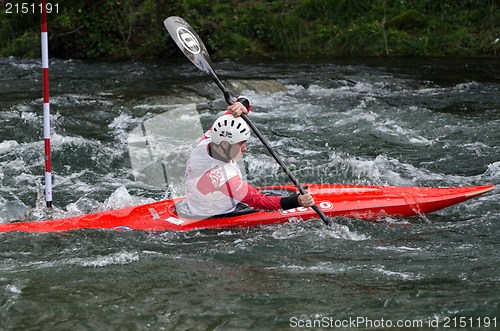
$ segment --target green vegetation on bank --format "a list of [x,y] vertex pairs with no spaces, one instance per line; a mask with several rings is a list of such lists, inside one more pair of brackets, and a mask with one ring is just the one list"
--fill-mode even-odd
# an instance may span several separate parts
[[[171,15],[181,16],[189,22],[201,36],[211,54],[222,57],[255,56],[469,56],[497,56],[500,51],[500,42],[495,45],[494,41],[500,36],[500,0],[418,0],[277,0],[121,0],[117,1],[89,0],[74,0],[70,1],[58,1],[58,11],[48,15],[50,57],[91,59],[96,58],[165,58],[178,56],[176,46],[170,41],[162,20]],[[0,14],[0,56],[40,57],[40,13],[7,12],[4,1]],[[55,5],[56,0],[47,0]]]

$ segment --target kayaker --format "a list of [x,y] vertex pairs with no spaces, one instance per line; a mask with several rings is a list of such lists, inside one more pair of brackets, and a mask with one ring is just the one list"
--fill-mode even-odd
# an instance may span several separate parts
[[289,197],[277,196],[266,196],[250,185],[242,180],[240,170],[237,163],[242,157],[247,148],[246,144],[250,134],[251,130],[247,123],[240,117],[242,113],[248,114],[251,107],[249,100],[244,97],[239,97],[233,105],[228,106],[226,113],[215,121],[211,129],[206,132],[198,144],[190,153],[186,167],[186,180],[187,202],[192,214],[199,216],[211,216],[234,212],[239,201],[257,209],[264,210],[283,210],[300,207],[312,207],[315,201],[308,190],[305,195],[298,195]]

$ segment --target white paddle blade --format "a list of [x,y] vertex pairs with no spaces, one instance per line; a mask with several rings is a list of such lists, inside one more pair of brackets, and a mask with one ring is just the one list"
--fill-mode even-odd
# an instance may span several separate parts
[[202,71],[209,75],[213,74],[212,64],[208,53],[202,41],[194,30],[183,18],[176,16],[171,16],[164,20],[164,24],[167,30],[177,45],[183,52],[186,57]]

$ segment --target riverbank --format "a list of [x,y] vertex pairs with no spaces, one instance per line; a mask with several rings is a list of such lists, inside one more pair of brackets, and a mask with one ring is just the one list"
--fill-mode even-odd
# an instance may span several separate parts
[[[500,4],[495,0],[480,1],[461,1],[453,4],[439,3],[429,0],[414,2],[362,0],[358,1],[344,0],[334,1],[318,0],[268,1],[263,0],[249,1],[226,0],[212,1],[186,0],[182,1],[164,0],[145,0],[103,1],[92,0],[83,2],[60,3],[56,8],[54,2],[48,17],[49,44],[51,57],[85,59],[110,58],[171,58],[179,56],[179,51],[170,41],[162,22],[169,15],[182,16],[194,27],[204,41],[211,55],[227,58],[259,56],[273,57],[376,56],[409,56],[496,57],[500,51],[500,42],[494,43],[500,35]],[[21,7],[5,6],[0,13],[0,56],[40,57],[40,16],[36,9],[23,13]]]

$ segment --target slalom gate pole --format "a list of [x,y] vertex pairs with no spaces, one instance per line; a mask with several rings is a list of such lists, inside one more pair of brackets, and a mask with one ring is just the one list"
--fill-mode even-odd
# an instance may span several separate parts
[[51,167],[50,144],[50,114],[49,91],[49,67],[48,46],[47,25],[46,4],[46,0],[41,0],[41,43],[42,61],[43,83],[43,119],[45,150],[45,190],[46,206],[51,209],[52,205],[52,182]]

